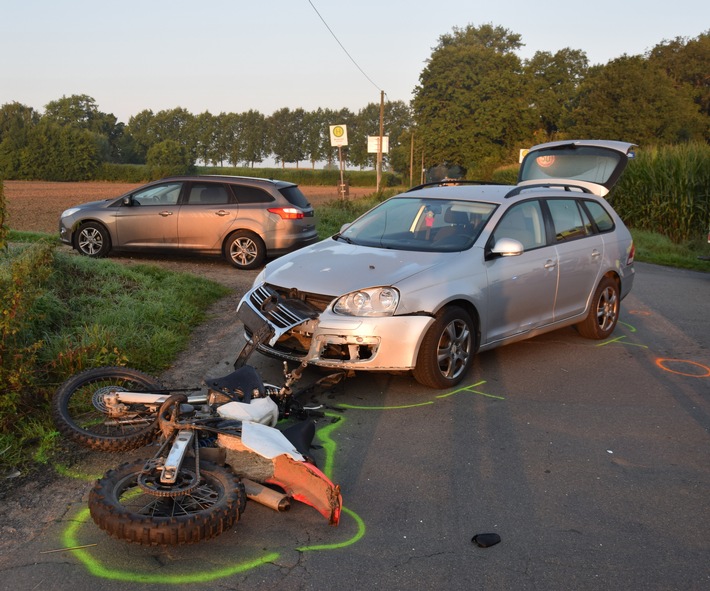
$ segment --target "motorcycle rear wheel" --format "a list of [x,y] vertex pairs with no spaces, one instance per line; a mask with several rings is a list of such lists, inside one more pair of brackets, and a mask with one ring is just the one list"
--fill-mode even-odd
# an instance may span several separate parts
[[162,390],[163,386],[157,379],[137,370],[125,367],[100,367],[87,370],[72,377],[63,383],[52,397],[52,416],[58,430],[64,435],[81,445],[99,451],[116,452],[136,449],[148,444],[157,437],[157,413],[142,405],[132,405],[122,417],[111,417],[102,406],[102,395],[110,390],[129,391],[149,391]]
[[[113,470],[108,471],[94,486],[89,495],[89,507],[92,518],[97,525],[115,538],[144,545],[177,545],[194,543],[214,537],[231,527],[239,518],[245,507],[246,495],[243,484],[235,475],[226,468],[204,461],[200,462],[200,485],[188,494],[177,496],[155,496],[139,488],[138,479],[147,460],[140,460],[135,462],[124,464]],[[195,471],[194,459],[185,459],[185,470]]]

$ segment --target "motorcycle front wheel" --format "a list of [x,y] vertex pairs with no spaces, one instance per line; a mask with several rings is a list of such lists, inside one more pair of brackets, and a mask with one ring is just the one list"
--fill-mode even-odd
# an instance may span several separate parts
[[164,389],[162,384],[155,378],[137,370],[124,367],[99,367],[82,372],[65,381],[52,397],[52,416],[57,429],[64,435],[83,446],[100,451],[116,452],[136,449],[148,444],[157,437],[157,411],[142,405],[126,405],[120,413],[109,414],[103,397],[113,391],[156,391]]
[[[184,494],[170,495],[164,490],[157,495],[148,491],[140,485],[146,460],[139,460],[108,471],[94,486],[89,495],[89,507],[92,518],[99,527],[115,538],[144,545],[173,545],[190,544],[215,537],[236,523],[245,507],[246,497],[244,487],[240,480],[226,468],[204,461],[200,462],[199,483]],[[190,479],[196,472],[194,459],[186,459],[181,470],[187,470]]]

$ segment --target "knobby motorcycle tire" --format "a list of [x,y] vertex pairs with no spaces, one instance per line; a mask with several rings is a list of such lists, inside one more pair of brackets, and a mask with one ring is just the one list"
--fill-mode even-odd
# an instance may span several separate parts
[[[115,538],[144,545],[175,545],[190,544],[215,537],[236,523],[245,507],[246,495],[244,487],[240,480],[226,468],[206,461],[200,461],[200,485],[197,490],[185,495],[176,497],[154,496],[140,489],[137,480],[147,460],[140,460],[135,462],[124,464],[113,470],[108,471],[94,486],[89,495],[89,506],[91,517],[99,527]],[[193,459],[185,459],[185,468],[194,471],[195,464]]]
[[155,378],[136,369],[124,367],[100,367],[84,371],[70,378],[62,384],[53,396],[51,407],[53,420],[58,430],[64,435],[82,446],[99,451],[118,452],[141,448],[158,437],[157,413],[144,409],[143,416],[145,422],[128,427],[111,426],[105,420],[109,417],[94,406],[92,397],[98,389],[115,386],[125,390],[163,390],[163,385]]

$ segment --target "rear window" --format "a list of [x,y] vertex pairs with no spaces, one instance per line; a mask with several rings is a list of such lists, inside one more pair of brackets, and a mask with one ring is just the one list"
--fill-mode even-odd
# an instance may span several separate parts
[[237,199],[238,203],[243,204],[269,203],[275,200],[273,196],[267,192],[259,188],[247,185],[242,185],[230,184],[231,188]]
[[310,208],[310,204],[307,198],[297,186],[290,186],[279,189],[279,191],[287,200],[291,204],[297,207],[304,209]]
[[590,147],[577,147],[573,149],[553,149],[536,151],[534,156],[526,157],[523,163],[519,176],[519,181],[559,179],[571,179],[592,182],[601,185],[605,185],[616,171],[622,158],[627,156],[615,151]]

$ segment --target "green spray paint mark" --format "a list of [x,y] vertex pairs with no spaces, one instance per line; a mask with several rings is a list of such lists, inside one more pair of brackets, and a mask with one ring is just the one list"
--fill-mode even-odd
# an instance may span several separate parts
[[[155,583],[172,584],[203,583],[241,573],[274,561],[279,557],[279,553],[271,553],[254,560],[244,562],[211,571],[198,572],[185,574],[169,574],[163,569],[158,573],[140,573],[111,568],[103,565],[86,550],[80,549],[74,551],[74,555],[82,562],[90,573],[97,577],[118,581],[138,583]],[[79,545],[77,536],[79,527],[89,519],[89,509],[85,508],[78,513],[74,522],[68,526],[63,535],[62,540],[66,547],[75,547]]]
[[320,442],[322,443],[326,456],[323,471],[332,481],[333,473],[334,459],[337,449],[337,445],[331,437],[332,433],[344,423],[345,419],[341,415],[326,412],[325,416],[332,419],[331,425],[318,429],[316,433]]
[[430,405],[435,403],[432,401],[428,401],[426,402],[418,403],[406,405],[386,406],[365,406],[345,404],[339,404],[338,406],[339,408],[359,410],[396,410],[413,408]]
[[[436,403],[432,400],[423,402],[406,405],[380,406],[373,406],[338,404],[338,408],[358,410],[399,410],[427,406]],[[474,389],[486,383],[487,381],[483,380],[473,384],[462,387],[456,390],[442,394],[436,396],[436,399],[443,399],[464,392],[472,393],[487,397],[502,400],[506,399],[504,397],[490,394]]]
[[338,543],[318,545],[297,548],[295,549],[302,552],[309,551],[316,551],[340,549],[357,543],[365,534],[366,528],[363,520],[354,512],[342,506],[342,512],[349,515],[356,522],[358,529],[357,533],[350,539],[343,542]]
[[101,478],[102,474],[94,475],[82,472],[76,471],[61,464],[55,464],[54,467],[55,471],[62,476],[63,476],[79,480],[92,481]]
[[648,349],[648,346],[640,344],[635,343],[627,342],[626,341],[622,343],[621,341],[627,337],[623,335],[613,339],[597,344],[596,347],[600,347],[605,346],[609,344],[618,343],[630,346],[634,346]]

